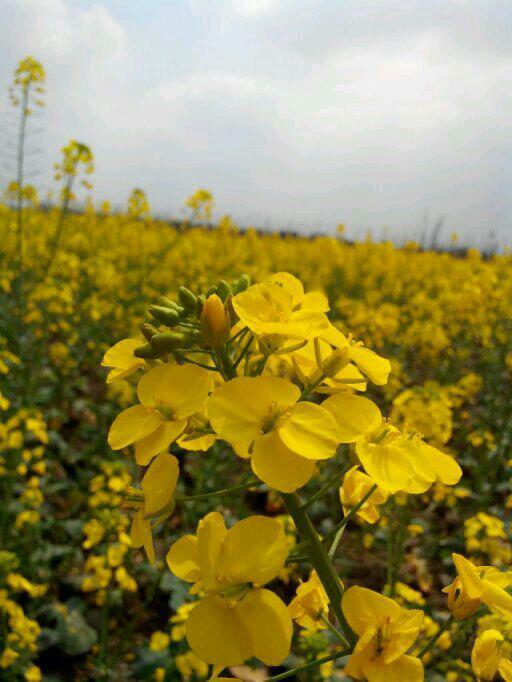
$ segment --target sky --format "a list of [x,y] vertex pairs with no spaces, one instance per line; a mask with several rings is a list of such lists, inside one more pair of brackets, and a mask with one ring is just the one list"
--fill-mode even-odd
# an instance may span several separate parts
[[47,72],[46,109],[33,126],[44,131],[31,137],[34,177],[44,191],[51,186],[51,168],[61,148],[71,137],[89,144],[95,154],[94,199],[122,207],[134,186],[145,189],[156,214],[182,216],[184,199],[200,186],[214,193],[218,216],[226,213],[242,223],[271,228],[332,232],[341,221],[350,237],[359,237],[371,228],[374,237],[416,238],[442,220],[441,240],[456,231],[462,239],[482,246],[496,238],[504,245],[512,242],[512,5],[508,0],[122,0],[2,0],[2,21],[0,25],[0,131],[13,136],[7,91],[17,60],[29,54],[43,62]]

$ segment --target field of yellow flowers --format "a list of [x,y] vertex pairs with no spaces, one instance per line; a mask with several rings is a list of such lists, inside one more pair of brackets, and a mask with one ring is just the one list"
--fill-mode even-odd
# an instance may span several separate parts
[[[90,188],[94,160],[87,146],[71,141],[56,168],[60,197],[51,208],[38,207],[36,190],[19,179],[8,187],[0,212],[0,680],[210,680],[366,680],[373,682],[429,680],[512,680],[512,546],[510,536],[512,460],[512,258],[508,253],[487,257],[474,250],[446,253],[421,250],[419,245],[345,241],[343,235],[308,238],[240,230],[228,216],[211,223],[212,195],[201,189],[187,201],[188,220],[172,223],[152,218],[145,192],[133,190],[124,213],[112,213],[107,203],[74,211],[76,187]],[[26,93],[26,69],[37,84],[37,69],[26,63],[17,86]]]

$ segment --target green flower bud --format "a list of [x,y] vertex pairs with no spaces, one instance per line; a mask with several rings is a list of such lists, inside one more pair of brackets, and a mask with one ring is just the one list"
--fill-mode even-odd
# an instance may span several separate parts
[[140,328],[142,333],[147,340],[148,341],[150,341],[153,336],[158,333],[158,330],[152,325],[148,323],[143,323]]
[[186,335],[180,332],[172,332],[168,331],[154,335],[151,340],[151,346],[160,354],[165,354],[183,346],[186,342]]
[[145,359],[155,359],[159,357],[159,354],[153,347],[149,342],[139,347],[134,350],[134,356]]
[[243,274],[233,285],[233,292],[235,295],[240,293],[246,290],[250,286],[251,282],[250,278],[247,274]]
[[196,304],[195,313],[197,318],[200,318],[202,311],[204,305],[206,301],[206,296],[202,294],[197,297]]
[[181,304],[183,308],[189,312],[194,312],[196,307],[196,296],[187,288],[183,286],[180,286],[178,292],[178,297]]
[[184,311],[185,309],[177,303],[166,297],[162,296],[158,298],[158,304],[163,307],[169,308],[176,311],[180,316]]
[[217,284],[217,293],[221,300],[224,302],[227,298],[232,292],[230,285],[224,280],[220,280]]
[[169,327],[173,327],[179,323],[179,316],[177,311],[170,308],[160,306],[150,305],[149,308],[149,313],[157,320],[161,323]]

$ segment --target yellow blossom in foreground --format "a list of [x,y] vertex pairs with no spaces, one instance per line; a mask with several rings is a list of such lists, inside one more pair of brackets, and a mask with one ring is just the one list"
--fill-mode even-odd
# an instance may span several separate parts
[[188,418],[194,414],[203,410],[209,392],[211,380],[207,371],[194,365],[177,365],[163,364],[153,368],[140,379],[137,389],[137,394],[141,404],[125,409],[114,421],[109,432],[108,441],[111,448],[117,450],[136,442],[135,456],[138,464],[147,466],[153,457],[167,449],[169,445],[185,431]]
[[501,646],[504,638],[501,633],[494,629],[490,629],[483,632],[480,636],[476,638],[471,655],[471,663],[473,671],[480,682],[491,682],[499,672],[505,682],[512,682],[512,663],[501,656]]
[[[343,483],[339,490],[340,500],[342,504],[345,516],[352,508],[356,506],[375,484],[372,478],[360,470],[356,465],[350,469],[343,478]],[[386,502],[388,498],[388,493],[378,487],[360,508],[356,514],[371,524],[375,523],[380,517],[378,506]]]
[[167,649],[170,643],[170,636],[166,633],[161,631],[157,631],[152,634],[150,639],[149,648],[153,651],[163,651]]
[[146,365],[145,360],[135,357],[134,353],[135,349],[141,346],[143,342],[137,339],[125,339],[120,341],[106,351],[101,364],[103,366],[112,368],[109,372],[106,379],[107,383],[112,383],[124,379]]
[[271,376],[238,377],[220,386],[208,400],[207,411],[213,428],[219,436],[229,442],[240,456],[251,456],[251,465],[255,474],[268,485],[282,492],[292,492],[306,483],[314,473],[315,461],[328,458],[334,455],[339,440],[336,420],[321,406],[308,402],[299,402],[300,394],[299,388],[285,379]]
[[351,628],[360,637],[345,669],[346,673],[356,679],[371,682],[397,682],[401,680],[409,682],[421,682],[424,678],[423,666],[420,660],[406,653],[414,643],[419,633],[423,618],[423,612],[418,610],[408,610],[401,607],[394,601],[371,590],[356,586],[348,589],[343,595],[342,606],[344,614]]
[[506,592],[506,588],[512,584],[512,571],[502,572],[490,566],[476,566],[464,557],[454,553],[452,557],[458,574],[453,583],[442,590],[448,595],[448,607],[456,619],[464,619],[472,615],[482,602],[492,611],[508,617],[512,617],[512,596]]
[[262,516],[252,516],[238,522],[228,530],[221,515],[212,511],[199,523],[196,535],[185,535],[172,545],[167,556],[168,567],[178,577],[194,584],[192,592],[203,592],[207,595],[195,605],[187,620],[186,634],[189,645],[198,657],[208,663],[225,666],[240,665],[253,656],[270,665],[279,665],[289,653],[292,630],[292,623],[286,607],[276,595],[261,587],[277,576],[283,568],[288,551],[288,545],[281,523]]

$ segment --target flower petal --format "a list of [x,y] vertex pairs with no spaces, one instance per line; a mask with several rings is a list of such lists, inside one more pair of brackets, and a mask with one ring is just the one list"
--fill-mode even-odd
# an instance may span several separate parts
[[423,665],[420,659],[412,656],[403,655],[391,663],[384,665],[380,657],[374,659],[368,658],[362,662],[361,668],[366,678],[372,682],[395,682],[399,681],[416,682],[423,682],[424,678],[424,672]]
[[187,640],[191,648],[200,659],[210,664],[227,666],[240,665],[250,658],[253,652],[253,641],[247,625],[240,616],[239,609],[232,606],[218,596],[211,595],[198,602],[188,617],[186,625],[186,632]]
[[277,595],[267,589],[256,589],[249,592],[237,606],[237,610],[250,633],[252,638],[253,655],[268,665],[279,665],[286,659],[289,653],[293,627],[290,615],[286,606]]
[[277,432],[272,432],[255,440],[251,462],[252,469],[257,476],[269,486],[281,492],[288,493],[293,492],[307,483],[313,475],[315,470],[315,461],[298,455],[287,447],[282,441]]
[[204,408],[211,385],[211,377],[207,370],[191,364],[179,365],[163,364],[155,367],[141,377],[137,389],[137,394],[141,403],[148,407],[165,407],[173,412],[173,419],[177,420],[186,418],[197,412],[201,412]]
[[167,453],[162,453],[154,459],[147,470],[142,480],[141,485],[144,495],[144,509],[146,518],[149,516],[155,516],[166,511],[172,502],[177,481],[179,474],[179,467],[178,460],[174,456]]
[[334,455],[339,441],[339,431],[336,421],[332,415],[322,407],[313,403],[301,402],[294,405],[289,415],[278,428],[279,435],[284,444],[293,451],[306,458],[316,460],[325,459]]
[[144,547],[148,559],[151,564],[155,564],[155,556],[152,535],[150,522],[144,518],[144,512],[143,509],[136,511],[132,522],[130,538],[132,547],[137,548]]
[[284,566],[289,549],[288,542],[281,524],[277,521],[267,517],[257,515],[241,520],[229,529],[223,543],[219,558],[216,564],[216,571],[219,576],[229,576],[229,581],[235,584],[252,583],[258,585],[264,585],[278,575]]
[[167,554],[166,560],[169,568],[177,577],[188,582],[198,582],[201,578],[201,573],[199,565],[199,558],[197,548],[197,541],[195,535],[185,535],[172,544]]
[[161,422],[159,427],[149,435],[139,440],[136,445],[135,452],[136,462],[141,466],[146,466],[156,455],[165,451],[168,447],[184,430],[187,424],[186,420],[180,420],[178,421],[165,421]]
[[125,410],[118,415],[112,424],[108,436],[108,441],[109,445],[113,450],[117,450],[127,446],[147,436],[157,429],[161,424],[163,420],[162,416],[155,412],[147,410],[143,405],[136,405]]
[[339,428],[340,436],[340,442],[347,443],[353,442],[359,439],[365,433],[370,432],[378,426],[382,421],[382,415],[377,405],[367,398],[343,393],[339,393],[330,397],[322,403],[322,407],[329,411],[335,418]]
[[410,482],[413,477],[414,471],[407,456],[397,447],[393,447],[393,444],[384,445],[368,443],[364,441],[358,441],[356,444],[356,452],[366,471],[380,487],[389,492],[394,493],[400,490],[407,490]]
[[349,355],[351,359],[366,376],[376,385],[384,385],[387,383],[389,374],[391,370],[391,364],[388,360],[378,355],[373,351],[363,346],[355,346],[349,345]]
[[381,619],[392,618],[397,618],[401,610],[398,604],[391,599],[369,589],[357,586],[353,586],[344,592],[342,599],[342,608],[347,621],[354,632],[360,636],[369,628],[378,626]]
[[223,518],[221,514],[217,512],[210,512],[199,522],[196,535],[199,565],[201,570],[201,575],[206,589],[214,589],[218,587],[217,574],[216,566],[220,553],[222,544],[228,532]]

